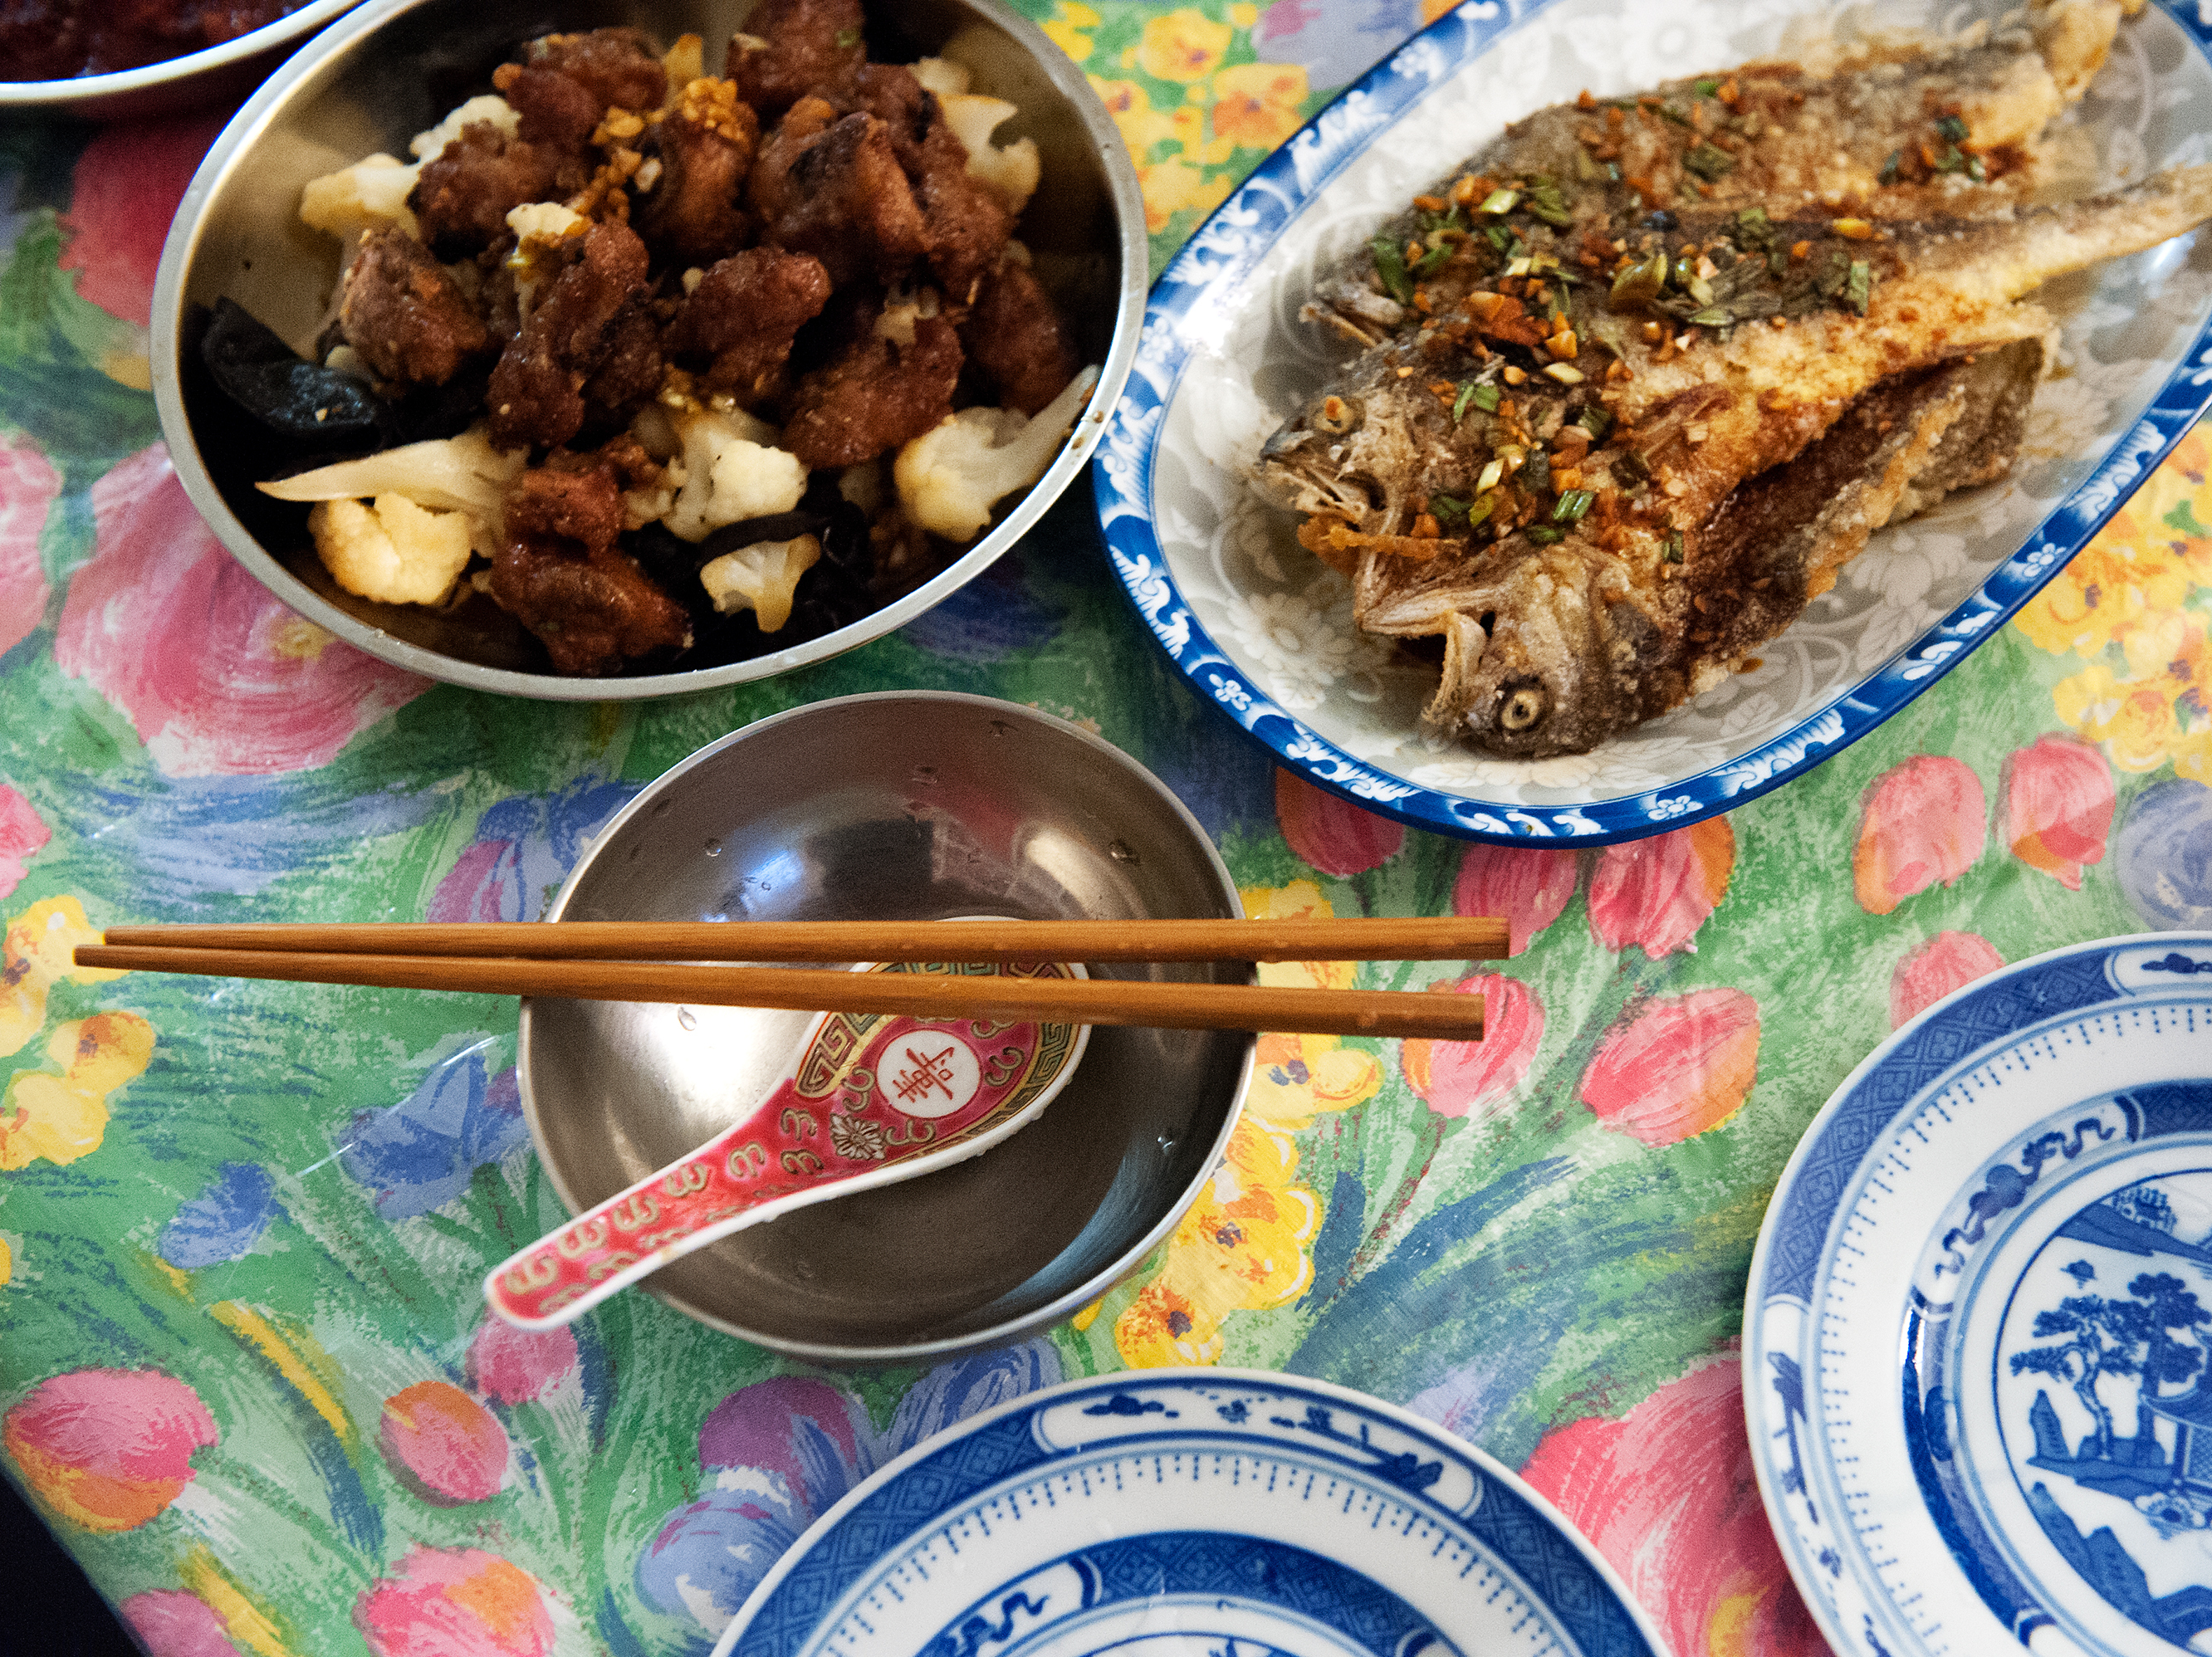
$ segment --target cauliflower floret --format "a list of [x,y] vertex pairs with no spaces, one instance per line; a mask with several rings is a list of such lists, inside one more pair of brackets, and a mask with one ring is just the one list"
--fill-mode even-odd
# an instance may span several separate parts
[[525,468],[527,452],[494,449],[481,422],[456,437],[416,443],[255,486],[274,498],[295,501],[328,501],[402,495],[420,507],[465,513],[488,539],[500,522],[501,500],[507,486]]
[[432,128],[416,135],[410,142],[410,153],[419,161],[427,161],[441,155],[448,143],[458,138],[465,126],[479,122],[489,122],[510,139],[519,134],[520,114],[504,98],[491,94],[469,98]]
[[996,501],[1036,481],[1047,469],[1099,376],[1096,367],[1085,369],[1033,420],[1009,409],[971,408],[962,411],[900,448],[894,467],[894,481],[905,516],[921,528],[954,541],[969,541],[988,524]]
[[810,534],[783,541],[758,543],[719,556],[702,568],[699,577],[720,614],[750,607],[761,632],[775,633],[790,618],[797,581],[820,558],[822,548],[817,537]]
[[353,499],[328,500],[314,506],[308,524],[319,556],[337,585],[349,593],[383,603],[436,604],[447,598],[470,560],[473,537],[469,514],[459,511],[428,511],[400,495],[383,495],[372,502]]
[[910,71],[922,86],[942,100],[967,94],[971,82],[971,73],[965,66],[942,58],[924,57],[910,66]]
[[[681,447],[681,458],[671,464],[672,482],[679,468],[682,475],[675,501],[660,520],[670,531],[686,541],[701,541],[713,530],[735,522],[794,510],[806,489],[807,470],[797,457],[774,446],[775,429],[743,410],[686,402],[685,405],[666,410]],[[640,435],[650,452],[654,446],[650,438]]]
[[558,273],[558,264],[549,263],[548,256],[564,240],[586,234],[592,222],[560,202],[537,202],[520,204],[507,212],[504,222],[517,238],[517,246],[507,255],[507,268],[514,274],[517,312],[520,320],[526,322],[533,312],[535,295],[544,278]]
[[378,152],[338,171],[311,180],[303,187],[299,215],[307,225],[349,243],[363,232],[395,225],[410,237],[419,236],[418,222],[406,202],[417,180],[419,167],[403,163],[390,155]]
[[939,99],[945,119],[968,151],[966,172],[1001,199],[1012,213],[1018,215],[1038,185],[1040,175],[1039,151],[1033,139],[1024,137],[1000,149],[991,145],[990,136],[997,127],[1019,112],[1015,104],[982,95],[962,94]]

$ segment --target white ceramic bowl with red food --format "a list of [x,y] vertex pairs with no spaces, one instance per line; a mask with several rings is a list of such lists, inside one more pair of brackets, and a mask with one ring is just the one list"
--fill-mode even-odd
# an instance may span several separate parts
[[1134,356],[1146,290],[1147,246],[1138,182],[1119,133],[1079,69],[1033,25],[994,0],[921,0],[866,6],[870,60],[904,64],[921,56],[948,59],[967,72],[971,90],[1015,106],[992,143],[1035,142],[1040,180],[1012,231],[1097,381],[1080,417],[1035,483],[1000,501],[988,525],[921,584],[825,632],[782,645],[771,632],[738,659],[651,657],[622,671],[586,677],[556,672],[537,642],[510,622],[460,590],[447,607],[374,603],[341,589],[319,558],[295,508],[288,520],[256,492],[258,434],[200,369],[188,319],[226,299],[236,303],[305,357],[314,349],[339,272],[339,243],[301,222],[302,187],[377,152],[405,157],[410,142],[487,84],[491,71],[524,42],[548,33],[627,26],[665,50],[687,33],[702,37],[708,74],[752,7],[744,0],[372,0],[315,39],[258,92],[217,139],[184,198],[165,246],[154,297],[152,355],[157,404],[171,458],[194,506],[240,564],[295,610],[386,663],[467,688],[554,700],[634,699],[690,693],[775,676],[837,655],[900,627],[975,578],[1018,541],[1088,462]]
[[144,118],[208,107],[240,99],[317,31],[359,3],[359,0],[309,0],[264,26],[202,49],[120,70],[47,80],[0,80],[0,118],[19,114],[59,115],[100,121]]

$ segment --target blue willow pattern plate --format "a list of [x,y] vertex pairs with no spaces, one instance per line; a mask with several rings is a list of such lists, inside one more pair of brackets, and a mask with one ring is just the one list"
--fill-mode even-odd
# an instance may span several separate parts
[[2212,1649],[2212,935],[2169,933],[2077,946],[2036,958],[1966,986],[1903,1028],[1855,1071],[1811,1126],[1771,1204],[1753,1266],[1745,1332],[1747,1406],[1761,1490],[1793,1574],[1832,1642],[1869,1657],[1936,1657],[2027,1645],[2043,1657],[2130,1657]]
[[1661,1657],[1664,1651],[1605,1563],[1547,1505],[1486,1455],[1431,1424],[1356,1392],[1286,1376],[1206,1369],[1092,1377],[1026,1395],[928,1441],[874,1475],[823,1517],[763,1580],[714,1649],[717,1657]]
[[[1778,786],[1874,729],[1987,638],[2079,549],[2212,401],[2212,236],[2189,236],[2057,286],[2064,375],[2043,386],[2013,476],[1884,531],[1747,673],[1588,754],[1530,762],[1492,757],[1421,734],[1418,717],[1436,671],[1355,631],[1349,583],[1297,546],[1291,520],[1253,496],[1243,476],[1268,432],[1324,385],[1341,359],[1297,313],[1314,283],[1420,189],[1516,118],[1588,89],[1612,94],[1789,49],[1792,30],[1829,20],[1818,0],[1475,0],[1443,17],[1370,72],[1259,167],[1180,252],[1153,288],[1132,374],[1093,463],[1100,519],[1115,573],[1157,641],[1195,691],[1308,780],[1418,827],[1489,841],[1604,844],[1695,822]],[[2212,10],[2154,6],[2130,22],[2078,112],[2078,130],[2103,185],[2212,155]],[[1887,0],[1875,22],[1926,24],[1926,8]],[[1975,0],[1959,15],[1997,15],[1998,0]]]

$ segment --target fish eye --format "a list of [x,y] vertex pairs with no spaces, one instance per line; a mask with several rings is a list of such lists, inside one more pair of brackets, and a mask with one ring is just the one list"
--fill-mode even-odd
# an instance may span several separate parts
[[1362,411],[1358,401],[1331,394],[1323,398],[1311,422],[1315,430],[1328,435],[1340,435],[1351,430],[1361,422]]
[[1505,731],[1516,733],[1528,730],[1540,721],[1547,709],[1547,698],[1542,685],[1534,683],[1525,683],[1513,689],[1507,695],[1499,715],[1499,723]]

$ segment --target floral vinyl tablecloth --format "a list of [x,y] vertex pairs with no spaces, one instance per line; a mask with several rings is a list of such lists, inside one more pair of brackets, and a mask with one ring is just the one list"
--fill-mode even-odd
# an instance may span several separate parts
[[[641,707],[504,701],[436,685],[367,659],[284,609],[233,563],[191,511],[160,445],[145,356],[151,282],[166,222],[222,116],[100,129],[0,128],[0,1460],[155,1657],[510,1657],[703,1651],[778,1553],[869,1471],[964,1413],[1060,1378],[1127,1366],[1224,1363],[1316,1375],[1401,1402],[1518,1466],[1613,1560],[1682,1657],[1818,1652],[1753,1484],[1735,1350],[1747,1264],[1768,1195],[1802,1130],[1844,1074],[1899,1021],[1999,964],[2078,938],[2212,922],[2212,441],[2200,430],[2019,619],[1875,736],[1734,816],[1595,853],[1475,847],[1407,831],[1282,774],[1172,681],[1105,571],[1080,489],[988,576],[896,635],[775,683]],[[1228,1166],[1136,1278],[1042,1338],[930,1372],[814,1373],[625,1295],[562,1332],[526,1335],[486,1317],[477,1286],[486,1266],[563,1218],[519,1114],[512,1001],[123,975],[73,968],[71,945],[121,921],[536,917],[596,828],[644,783],[698,746],[757,717],[828,695],[908,685],[988,692],[1085,723],[1157,770],[1212,832],[1255,914],[1506,913],[1515,954],[1495,971],[1322,962],[1263,968],[1267,979],[1486,992],[1492,1029],[1480,1045],[1268,1035]],[[1279,0],[1268,6],[1022,0],[1108,100],[1139,162],[1157,262],[1332,89],[1426,19],[1415,0]]]

